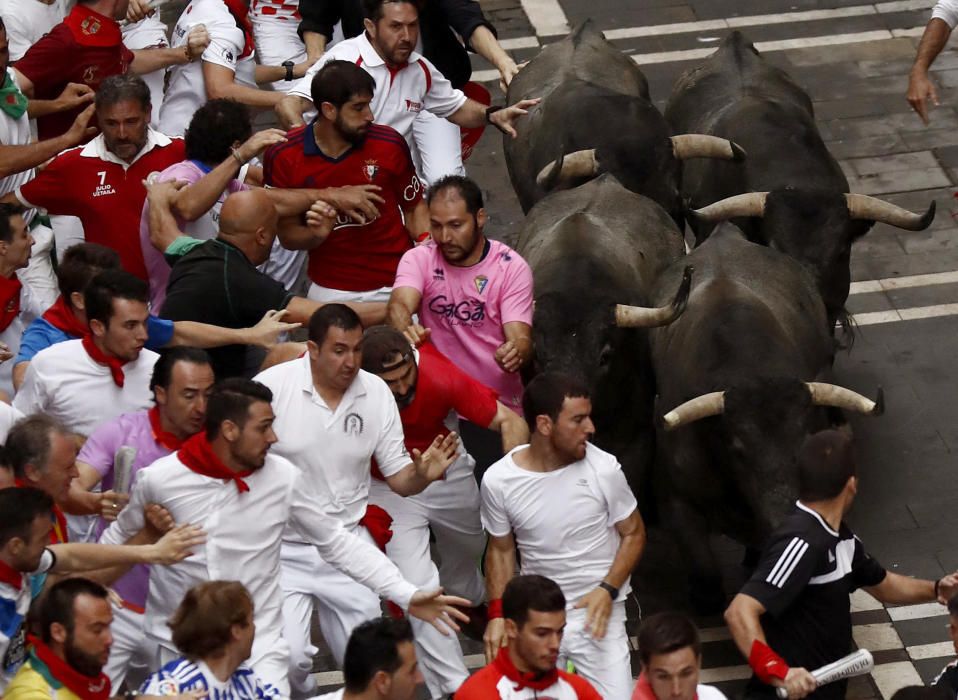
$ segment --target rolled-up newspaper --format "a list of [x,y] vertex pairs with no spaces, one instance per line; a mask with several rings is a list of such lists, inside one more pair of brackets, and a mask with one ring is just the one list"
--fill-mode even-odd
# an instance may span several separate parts
[[[874,661],[870,652],[865,649],[860,649],[833,662],[812,671],[812,675],[820,686],[842,679],[867,674],[874,668]],[[784,687],[780,687],[775,690],[779,699],[784,700],[788,699],[788,692]]]
[[131,483],[131,475],[133,464],[137,455],[137,451],[135,447],[125,445],[118,448],[115,454],[114,461],[114,481],[113,490],[118,493],[129,494]]

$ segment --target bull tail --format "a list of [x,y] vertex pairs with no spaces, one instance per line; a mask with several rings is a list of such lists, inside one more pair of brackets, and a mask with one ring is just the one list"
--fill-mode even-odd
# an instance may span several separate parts
[[857,334],[858,325],[852,314],[849,313],[846,308],[842,308],[837,317],[836,322],[840,329],[835,338],[835,350],[845,350],[849,351],[853,348]]

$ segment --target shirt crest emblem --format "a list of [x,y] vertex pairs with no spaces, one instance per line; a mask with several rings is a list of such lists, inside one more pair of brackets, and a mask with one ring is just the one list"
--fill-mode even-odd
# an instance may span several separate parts
[[80,28],[83,33],[89,35],[95,35],[101,30],[101,23],[96,17],[86,17],[81,23]]
[[362,169],[366,178],[369,182],[373,182],[379,170],[379,166],[376,160],[367,160]]
[[484,275],[480,275],[474,278],[474,283],[478,293],[481,295],[486,287],[488,283],[488,278]]

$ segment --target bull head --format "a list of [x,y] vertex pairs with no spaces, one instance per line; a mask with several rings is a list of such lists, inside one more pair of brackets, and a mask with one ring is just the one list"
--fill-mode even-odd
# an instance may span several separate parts
[[655,327],[669,324],[681,315],[686,308],[690,291],[693,266],[685,266],[682,281],[678,290],[671,303],[661,307],[645,307],[616,304],[614,311],[615,325],[621,328]]
[[[814,382],[805,382],[814,405],[833,407],[840,409],[874,416],[881,415],[884,411],[884,392],[880,386],[874,401],[852,390],[828,383]],[[725,402],[725,391],[717,391],[698,396],[678,406],[663,416],[663,422],[666,430],[671,430],[704,418],[724,414]]]
[[[933,200],[924,214],[917,214],[877,198],[859,194],[844,194],[850,219],[874,221],[913,231],[923,230],[929,226],[934,219],[936,204]],[[763,217],[769,192],[750,192],[729,197],[697,210],[690,210],[689,214],[700,221],[716,223],[738,217]]]

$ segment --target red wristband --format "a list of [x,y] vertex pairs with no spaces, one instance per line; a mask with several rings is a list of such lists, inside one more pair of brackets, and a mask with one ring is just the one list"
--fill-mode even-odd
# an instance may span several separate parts
[[416,238],[416,243],[421,243],[425,241],[430,237],[431,233],[430,231],[426,231],[422,233]]
[[487,608],[487,620],[490,621],[494,619],[499,619],[503,617],[502,599],[488,601]]
[[782,658],[764,643],[757,639],[753,642],[748,662],[755,674],[763,683],[771,684],[772,679],[784,680],[790,668]]

